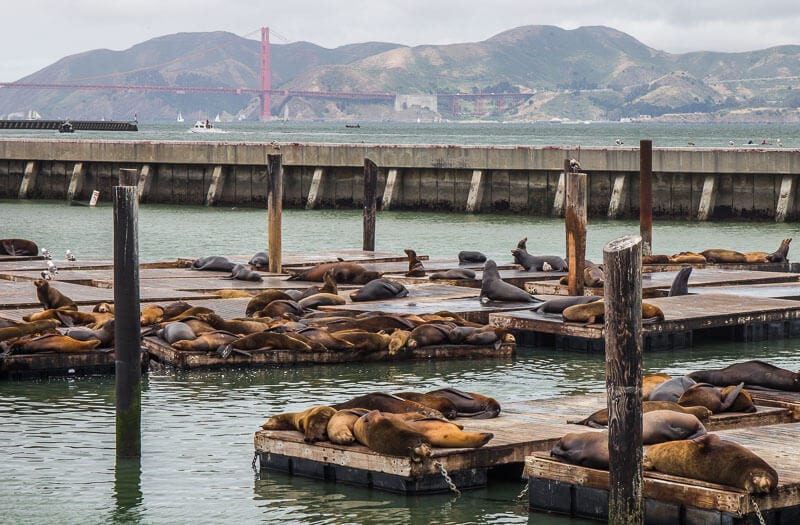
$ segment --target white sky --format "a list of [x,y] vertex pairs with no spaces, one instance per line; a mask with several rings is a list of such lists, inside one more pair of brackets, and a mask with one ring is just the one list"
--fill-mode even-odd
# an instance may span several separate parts
[[66,56],[101,48],[123,50],[151,38],[181,32],[200,32],[222,30],[255,39],[260,26],[270,26],[273,43],[308,41],[327,48],[370,41],[392,42],[406,45],[441,44],[482,41],[500,32],[524,25],[553,25],[567,29],[590,25],[604,25],[627,33],[652,48],[673,53],[708,50],[733,52],[762,49],[778,45],[800,43],[800,2],[792,0],[481,0],[81,0],[1,0],[3,27],[0,36],[0,82],[10,82],[30,74]]

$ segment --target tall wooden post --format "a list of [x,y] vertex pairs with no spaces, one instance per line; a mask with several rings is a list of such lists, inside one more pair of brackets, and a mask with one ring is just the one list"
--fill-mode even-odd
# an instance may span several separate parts
[[282,203],[282,170],[281,155],[277,154],[271,154],[267,155],[268,163],[268,263],[269,273],[281,273],[282,267],[282,239],[281,235]]
[[570,295],[584,295],[584,286],[583,271],[585,263],[586,237],[587,209],[587,175],[583,173],[574,173],[566,171],[566,205],[565,218],[567,249],[568,279],[568,290]]
[[640,235],[643,241],[642,255],[652,255],[652,140],[640,140]]
[[642,279],[642,239],[638,236],[626,236],[609,242],[604,248],[603,260],[605,275],[604,295],[605,313],[606,388],[607,392],[610,490],[609,495],[609,523],[616,525],[639,525],[644,523],[644,502],[642,488],[642,366],[641,329]]
[[375,246],[376,205],[377,195],[377,167],[375,163],[369,159],[364,158],[364,203],[363,226],[363,250],[368,251],[375,251]]
[[141,345],[138,244],[138,193],[135,169],[120,169],[119,185],[113,187],[114,223],[114,272],[115,348],[116,428],[116,458],[141,457]]

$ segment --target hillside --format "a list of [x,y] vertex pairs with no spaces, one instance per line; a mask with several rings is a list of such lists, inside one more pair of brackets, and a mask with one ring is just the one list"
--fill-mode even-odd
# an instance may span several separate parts
[[[800,46],[784,46],[743,53],[698,52],[677,55],[656,50],[617,30],[597,26],[566,30],[552,26],[523,26],[503,32],[481,42],[413,47],[381,42],[360,43],[329,49],[307,42],[271,45],[272,88],[297,91],[366,92],[431,95],[437,93],[514,93],[531,94],[509,103],[493,97],[464,99],[426,109],[415,106],[396,110],[389,102],[273,96],[271,114],[297,119],[437,119],[548,120],[554,118],[584,120],[613,120],[645,114],[671,120],[684,113],[695,120],[799,120],[800,93],[795,83],[800,76]],[[175,34],[152,39],[120,52],[102,49],[69,56],[19,81],[23,82],[116,85],[257,88],[259,84],[260,43],[225,32]],[[25,114],[33,108],[45,118],[86,118],[129,119],[136,113],[143,121],[174,120],[179,111],[189,120],[221,114],[224,119],[258,119],[259,101],[251,95],[127,90],[1,89],[0,116]]]

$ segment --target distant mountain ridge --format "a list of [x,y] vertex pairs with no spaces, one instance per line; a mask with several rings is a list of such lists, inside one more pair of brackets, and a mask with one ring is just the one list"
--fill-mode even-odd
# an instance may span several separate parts
[[[373,92],[408,94],[467,93],[524,93],[532,97],[509,102],[495,96],[435,106],[394,108],[374,101],[272,96],[272,116],[296,119],[360,119],[539,120],[562,119],[585,120],[615,120],[645,116],[667,120],[799,121],[800,46],[783,46],[742,53],[695,52],[675,55],[648,47],[631,36],[606,26],[590,26],[569,30],[544,25],[513,28],[481,42],[414,46],[380,42],[359,43],[329,49],[307,42],[271,45],[271,88],[296,91]],[[151,39],[121,51],[100,49],[69,56],[19,81],[29,83],[110,84],[116,85],[254,88],[259,87],[260,42],[220,31],[207,33],[180,33]],[[173,120],[179,111],[188,120],[222,114],[225,119],[258,119],[260,102],[250,95],[113,90],[0,89],[0,117],[36,110],[45,118],[125,119],[137,113],[140,120]]]

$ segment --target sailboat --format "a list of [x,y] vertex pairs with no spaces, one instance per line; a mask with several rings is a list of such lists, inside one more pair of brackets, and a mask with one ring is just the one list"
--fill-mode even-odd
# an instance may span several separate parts
[[179,110],[177,117],[177,122],[184,122],[184,119],[180,111]]
[[220,115],[219,113],[215,116],[214,122],[221,122]]

